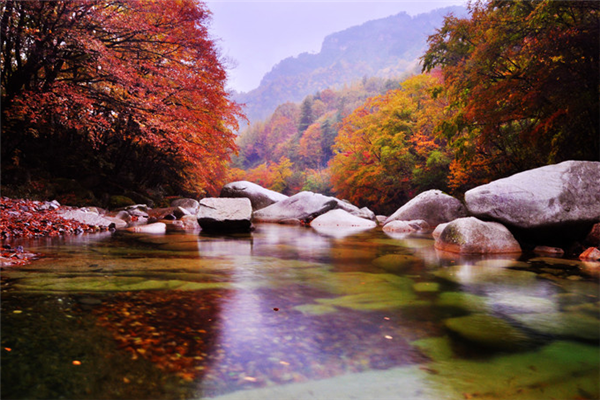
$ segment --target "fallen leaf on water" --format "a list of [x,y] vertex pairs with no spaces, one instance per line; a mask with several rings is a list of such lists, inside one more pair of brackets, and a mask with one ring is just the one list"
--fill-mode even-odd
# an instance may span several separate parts
[[435,369],[424,366],[420,366],[419,369],[420,369],[431,374],[439,374],[439,371],[435,370]]

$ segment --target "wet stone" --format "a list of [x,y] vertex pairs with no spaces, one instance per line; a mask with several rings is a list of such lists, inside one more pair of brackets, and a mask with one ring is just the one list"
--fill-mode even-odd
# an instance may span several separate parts
[[473,343],[486,347],[505,350],[515,350],[527,346],[530,342],[530,338],[524,333],[503,320],[486,314],[473,314],[468,316],[447,319],[444,324],[449,330],[461,337]]

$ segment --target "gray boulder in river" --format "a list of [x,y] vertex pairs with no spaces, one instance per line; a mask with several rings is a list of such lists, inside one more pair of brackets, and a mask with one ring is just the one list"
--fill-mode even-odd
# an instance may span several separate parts
[[241,232],[249,232],[252,228],[251,220],[252,214],[252,209],[250,200],[246,198],[205,198],[199,201],[198,222],[203,231],[212,233]]
[[287,199],[289,197],[283,194],[264,188],[257,184],[246,181],[236,181],[228,184],[223,187],[220,194],[220,197],[225,198],[248,198],[251,202],[253,210],[259,210],[279,201]]
[[494,222],[485,222],[473,217],[466,217],[457,219],[447,224],[441,225],[440,231],[435,236],[435,249],[456,253],[470,254],[521,253],[521,248],[519,244],[508,229],[500,223]]
[[482,219],[498,221],[503,223],[512,229],[523,231],[536,231],[545,230],[553,235],[570,236],[575,240],[577,236],[588,232],[593,223],[600,221],[600,162],[584,161],[567,161],[558,164],[546,166],[526,171],[475,188],[465,193],[465,203],[470,214]]
[[260,210],[254,212],[253,217],[255,221],[266,222],[286,223],[301,222],[309,222],[320,215],[334,209],[342,209],[356,216],[374,219],[374,214],[367,209],[361,209],[347,202],[338,199],[307,191],[304,191]]
[[467,216],[467,210],[461,201],[439,190],[429,190],[422,193],[410,200],[385,220],[384,225],[394,221],[400,221],[423,220],[433,229],[439,224],[451,221],[455,219]]

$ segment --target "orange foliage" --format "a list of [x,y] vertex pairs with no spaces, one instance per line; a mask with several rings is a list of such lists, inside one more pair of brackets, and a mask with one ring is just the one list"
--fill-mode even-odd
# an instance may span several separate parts
[[[391,91],[384,95],[372,98],[344,119],[336,141],[336,154],[330,164],[332,184],[335,192],[342,197],[360,205],[365,205],[383,212],[393,211],[419,191],[435,186],[445,185],[447,168],[450,160],[444,141],[435,137],[434,128],[438,119],[442,117],[445,101],[441,98],[431,98],[432,91],[440,84],[434,76],[420,75],[405,81],[400,89]],[[414,176],[414,170],[422,170],[421,176]],[[436,175],[433,180],[431,171],[435,171]]]

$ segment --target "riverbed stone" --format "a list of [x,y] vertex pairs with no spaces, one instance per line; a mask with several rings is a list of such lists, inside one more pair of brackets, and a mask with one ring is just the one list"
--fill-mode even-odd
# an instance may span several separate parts
[[189,198],[183,198],[179,199],[176,199],[171,202],[170,206],[176,209],[181,208],[185,210],[190,214],[192,215],[196,215],[199,209],[199,203],[197,200]]
[[395,272],[402,271],[422,263],[418,257],[410,255],[402,254],[388,254],[379,257],[373,260],[372,264],[377,267],[390,272]]
[[521,247],[509,230],[501,224],[494,222],[485,222],[473,217],[468,217],[455,220],[447,224],[435,241],[435,249],[454,253],[469,254],[521,253]]
[[221,190],[220,197],[225,198],[248,198],[252,205],[254,211],[264,208],[270,205],[288,198],[288,196],[265,188],[257,184],[247,181],[237,181],[226,184]]
[[487,303],[488,298],[465,292],[442,292],[439,296],[435,304],[436,306],[445,308],[458,309],[467,312],[474,313],[481,312],[481,313],[489,311],[489,307]]
[[91,212],[85,209],[67,209],[57,215],[69,220],[73,220],[84,224],[102,227],[100,226],[108,227],[115,222],[111,220],[100,215],[96,212]]
[[537,279],[537,274],[533,272],[492,267],[485,267],[474,265],[456,265],[448,267],[441,268],[431,273],[442,279],[462,285],[472,285],[486,287],[510,286],[517,287],[531,285],[531,281]]
[[363,213],[359,208],[351,204],[333,197],[326,196],[308,191],[304,191],[286,199],[254,212],[253,217],[255,221],[281,223],[287,220],[298,220],[307,223],[319,216],[335,209],[341,209],[353,215]]
[[340,209],[334,209],[315,218],[310,224],[312,227],[333,228],[358,228],[371,229],[377,226],[376,222],[355,216],[344,210]]
[[530,338],[524,333],[503,320],[487,314],[473,314],[467,316],[452,318],[445,320],[445,325],[447,329],[467,340],[485,347],[506,350],[512,350],[526,347],[530,342]]
[[432,235],[435,241],[436,240],[440,237],[440,236],[443,230],[444,230],[448,223],[443,223],[441,224],[440,224],[433,230]]
[[465,193],[465,201],[467,208],[472,215],[482,219],[498,221],[511,227],[528,230],[555,229],[558,234],[564,236],[578,236],[587,234],[591,226],[600,220],[600,162],[584,161],[566,161],[561,163],[542,167],[526,171],[471,189]]
[[249,198],[205,198],[200,201],[200,205],[198,213],[198,222],[203,231],[210,232],[249,232],[252,228],[251,217],[252,219],[252,206]]
[[578,257],[582,260],[596,261],[600,261],[600,252],[599,248],[591,247],[587,249]]
[[395,233],[407,233],[426,232],[430,230],[429,224],[424,220],[412,220],[408,221],[400,220],[396,220],[390,222],[386,224],[382,228],[384,232]]
[[451,221],[455,219],[468,216],[467,210],[461,201],[439,190],[430,190],[420,194],[409,201],[387,218],[384,225],[397,220],[425,220],[431,228],[435,228],[439,224]]
[[586,237],[585,242],[586,244],[591,246],[600,247],[600,223],[596,223],[592,228]]
[[166,233],[166,224],[162,222],[155,222],[157,223],[145,224],[139,225],[126,228],[127,231],[132,232],[139,233],[162,234]]
[[553,313],[515,314],[511,315],[511,317],[531,329],[544,334],[569,338],[574,338],[593,341],[597,342],[600,338],[600,321],[597,316],[590,316],[589,314],[574,312],[557,312]]
[[548,255],[553,256],[560,257],[564,255],[564,250],[560,248],[556,247],[548,246],[536,246],[533,250],[533,252],[537,255]]

